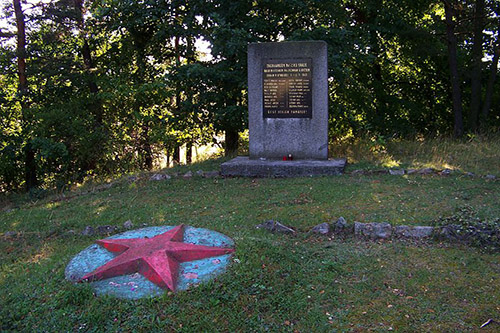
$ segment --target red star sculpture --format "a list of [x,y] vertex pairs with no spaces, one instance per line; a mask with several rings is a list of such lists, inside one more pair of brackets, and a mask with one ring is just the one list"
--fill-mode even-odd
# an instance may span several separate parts
[[179,263],[196,260],[232,253],[235,249],[205,246],[187,243],[183,243],[184,225],[180,225],[168,231],[151,238],[117,239],[102,239],[95,242],[110,251],[119,253],[117,256],[102,266],[84,276],[80,281],[97,280],[138,272],[157,285],[162,288],[168,288],[173,291],[175,290],[178,274]]

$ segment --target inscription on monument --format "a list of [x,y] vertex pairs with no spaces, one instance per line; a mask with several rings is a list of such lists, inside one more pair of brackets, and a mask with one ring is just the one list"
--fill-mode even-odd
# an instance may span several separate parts
[[294,59],[263,59],[263,118],[312,118],[312,62],[310,58],[296,58]]

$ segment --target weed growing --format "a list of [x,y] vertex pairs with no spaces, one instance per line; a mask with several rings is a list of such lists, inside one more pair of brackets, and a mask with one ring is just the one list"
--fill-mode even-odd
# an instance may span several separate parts
[[500,218],[488,219],[484,220],[478,217],[477,213],[473,207],[467,205],[462,207],[461,207],[452,215],[448,217],[441,217],[436,221],[436,225],[447,228],[443,231],[446,232],[451,240],[457,240],[488,251],[496,252],[500,250]]

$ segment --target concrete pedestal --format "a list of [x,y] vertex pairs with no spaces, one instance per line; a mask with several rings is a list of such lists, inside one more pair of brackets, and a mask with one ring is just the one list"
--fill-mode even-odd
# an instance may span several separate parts
[[310,176],[333,175],[342,175],[346,164],[346,159],[318,160],[296,160],[290,161],[259,159],[251,159],[245,156],[239,156],[221,165],[221,176],[261,177],[299,177]]

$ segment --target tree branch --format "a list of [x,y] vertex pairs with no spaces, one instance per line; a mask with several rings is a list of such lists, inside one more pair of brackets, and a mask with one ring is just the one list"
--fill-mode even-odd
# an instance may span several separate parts
[[16,33],[8,32],[3,32],[1,29],[0,31],[0,38],[10,38],[16,36]]

